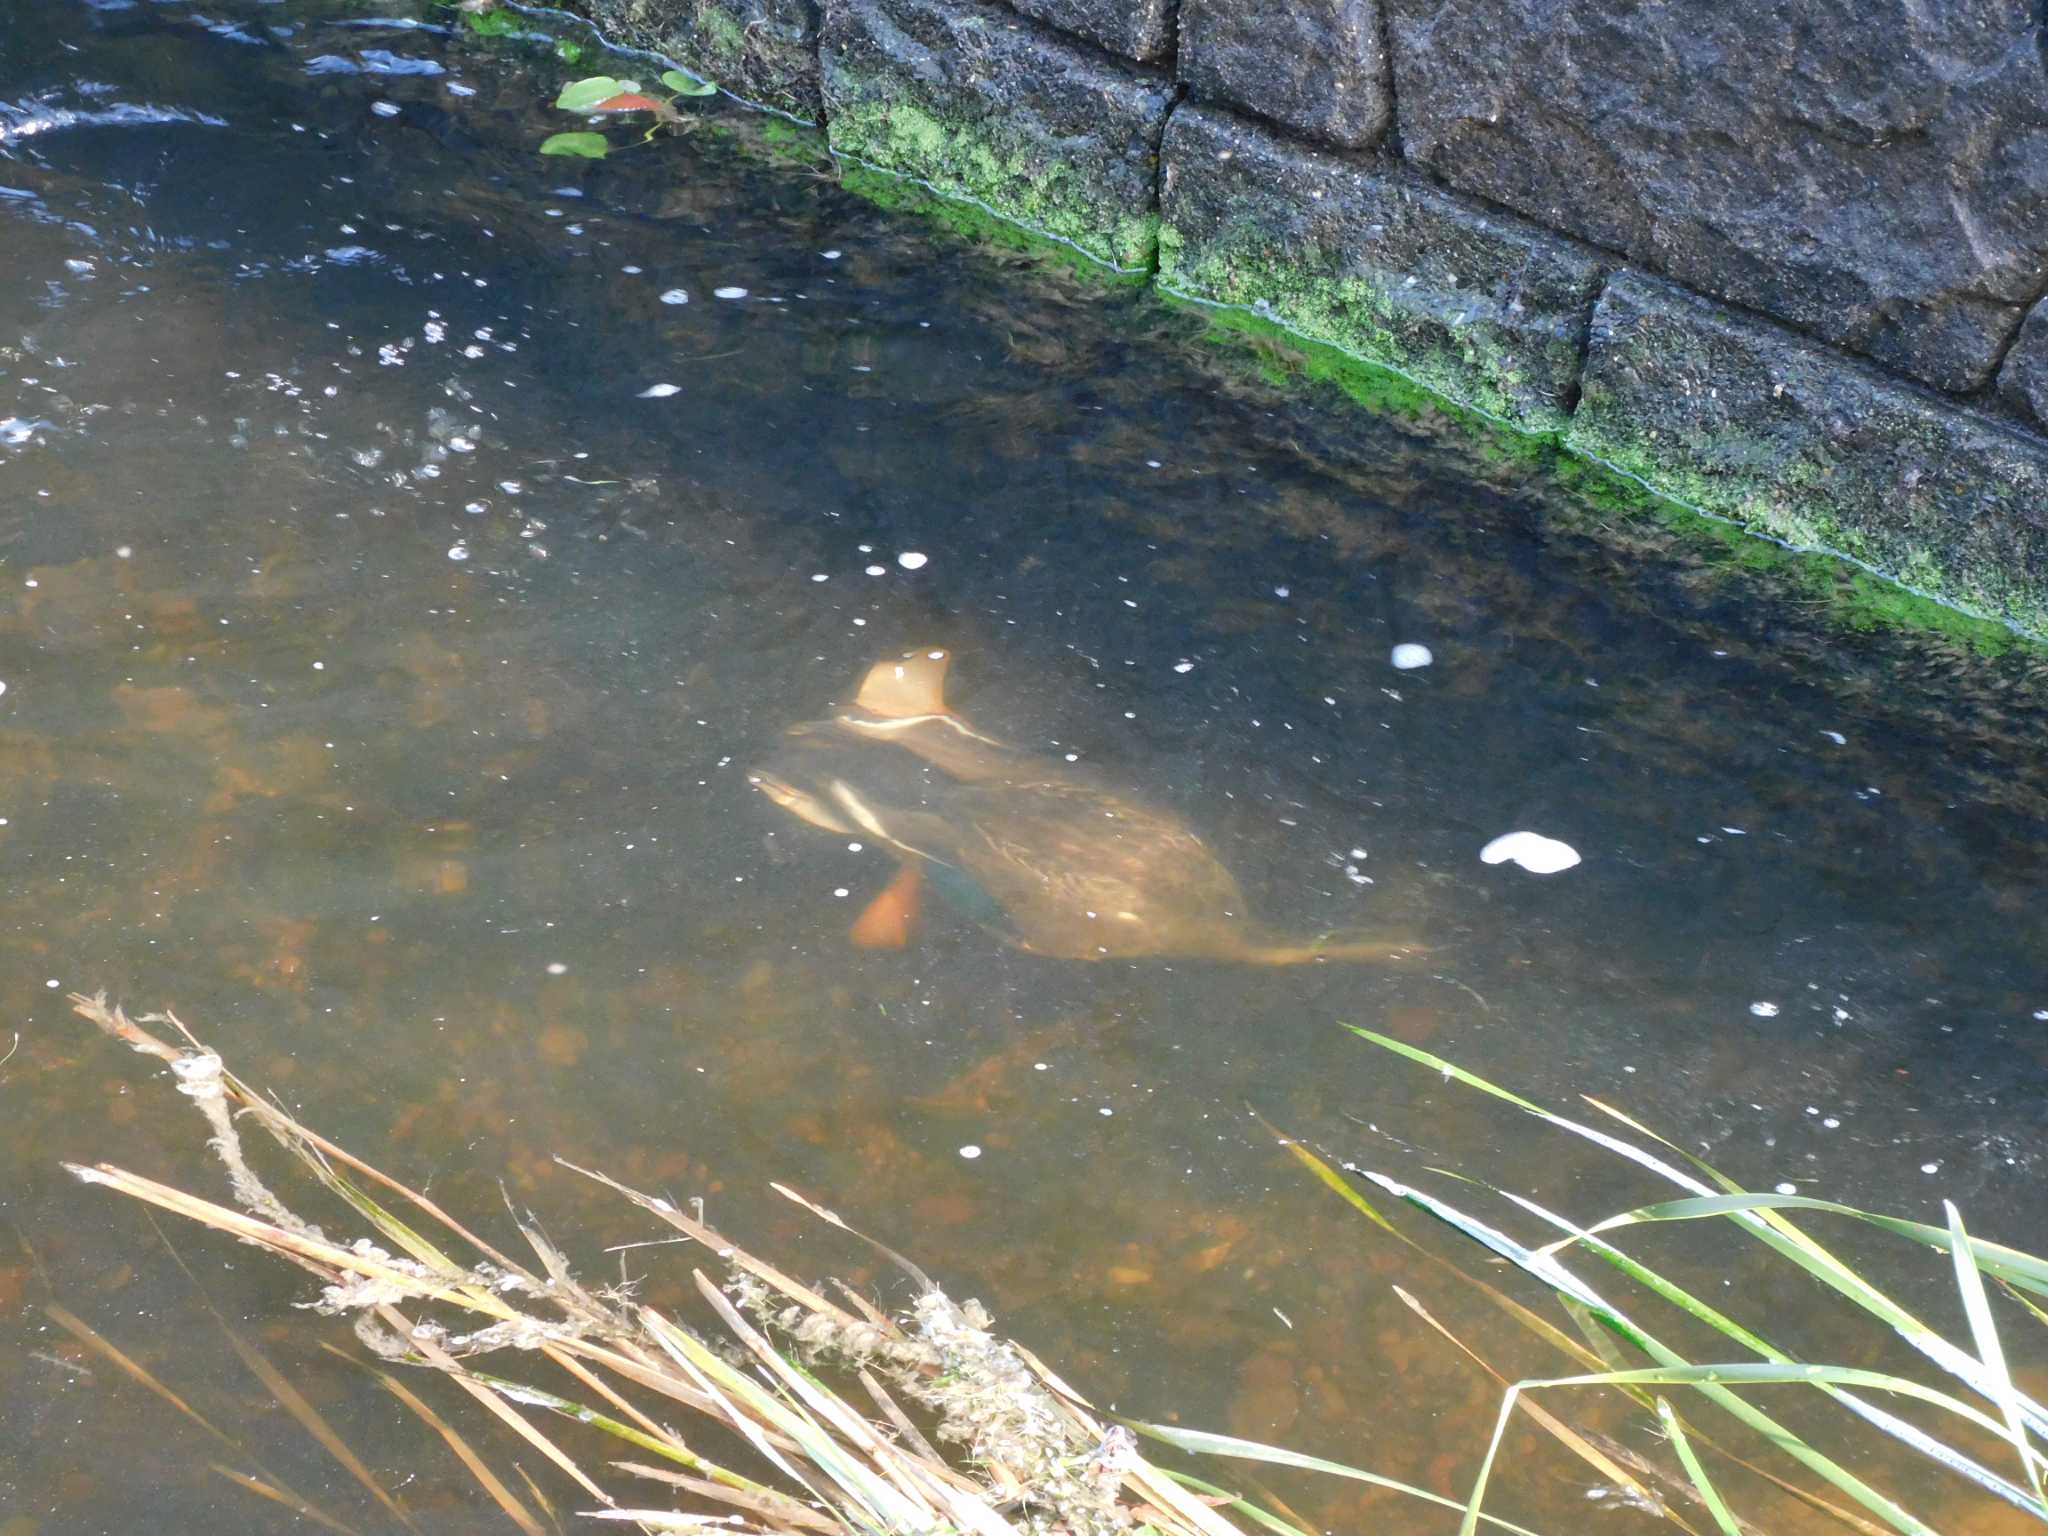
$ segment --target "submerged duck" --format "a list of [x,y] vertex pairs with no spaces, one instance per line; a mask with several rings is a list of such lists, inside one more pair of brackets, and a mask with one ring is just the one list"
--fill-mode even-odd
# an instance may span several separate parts
[[1033,954],[1077,960],[1177,956],[1277,966],[1323,960],[1389,960],[1418,949],[1389,937],[1324,935],[1307,941],[1290,940],[1248,920],[1237,881],[1184,822],[1082,769],[1013,747],[978,730],[948,708],[943,695],[948,653],[930,649],[872,667],[851,708],[830,718],[792,726],[774,756],[749,777],[773,802],[815,827],[876,842],[899,861],[898,875],[853,924],[851,939],[866,947],[900,947],[910,939],[925,884],[1012,946]]

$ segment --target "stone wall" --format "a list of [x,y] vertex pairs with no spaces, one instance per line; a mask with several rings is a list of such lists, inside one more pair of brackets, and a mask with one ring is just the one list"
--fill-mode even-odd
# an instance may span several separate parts
[[739,94],[822,123],[835,150],[974,200],[1188,297],[1251,308],[1290,329],[1401,371],[1442,395],[1634,473],[1657,490],[1795,543],[1825,547],[1956,604],[2048,636],[2048,20],[2036,0],[1193,0],[582,0],[607,30],[704,68]]

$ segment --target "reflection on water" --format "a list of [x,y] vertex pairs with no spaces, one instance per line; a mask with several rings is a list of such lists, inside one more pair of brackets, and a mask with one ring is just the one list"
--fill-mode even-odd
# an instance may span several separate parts
[[[805,1267],[890,1283],[755,1196],[780,1177],[916,1254],[1103,1401],[1274,1439],[1462,1490],[1498,1391],[1397,1303],[1413,1265],[1299,1175],[1244,1112],[1397,1172],[1447,1162],[1597,1213],[1650,1192],[1350,1041],[1336,1021],[1375,1025],[1555,1103],[1583,1089],[1620,1102],[1740,1173],[1924,1216],[1957,1197],[1980,1234],[2038,1244],[2048,1040],[2041,709],[2021,663],[1967,673],[1926,647],[1834,636],[1757,580],[1642,553],[1530,466],[1483,460],[1455,437],[1270,391],[1183,316],[951,244],[855,201],[809,165],[767,162],[761,121],[715,105],[692,135],[593,165],[535,158],[563,70],[542,52],[349,9],[0,1],[0,857],[5,863],[0,1180],[0,1531],[287,1526],[208,1470],[217,1448],[46,1321],[48,1300],[83,1314],[304,1491],[359,1511],[362,1498],[223,1351],[208,1306],[246,1326],[440,1530],[479,1529],[469,1490],[288,1307],[294,1277],[182,1232],[196,1288],[142,1219],[72,1187],[57,1160],[105,1158],[212,1188],[196,1138],[61,1007],[70,987],[177,1005],[253,1080],[467,1212],[495,1210],[499,1174],[578,1253],[624,1239],[550,1155],[714,1202],[723,1226]],[[1081,964],[1029,953],[940,901],[901,948],[856,946],[847,929],[897,873],[883,840],[800,824],[747,783],[790,726],[845,707],[866,665],[911,646],[955,653],[949,703],[979,731],[1137,797],[1214,853],[1257,917],[1292,935],[1398,931],[1429,946],[1412,962],[1257,968],[1194,957]],[[1570,1522],[1586,1478],[1529,1442],[1500,1512]],[[1521,828],[1565,841],[1584,862],[1546,878],[1479,852]],[[1287,1495],[1332,1527],[1390,1508],[1368,1490],[1287,1483]],[[1431,1302],[1516,1371],[1549,1367],[1450,1296]]]

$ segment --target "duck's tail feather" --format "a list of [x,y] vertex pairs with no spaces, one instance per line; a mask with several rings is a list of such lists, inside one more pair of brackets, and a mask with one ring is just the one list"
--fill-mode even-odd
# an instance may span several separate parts
[[1322,962],[1391,963],[1420,958],[1430,953],[1428,947],[1408,936],[1398,934],[1328,933],[1304,942],[1250,942],[1238,958],[1252,964],[1283,966]]

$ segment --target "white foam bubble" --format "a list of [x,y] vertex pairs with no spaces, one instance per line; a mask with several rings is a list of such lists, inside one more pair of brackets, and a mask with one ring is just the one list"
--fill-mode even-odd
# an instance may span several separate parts
[[1433,661],[1433,654],[1427,646],[1417,643],[1407,642],[1393,646],[1390,657],[1391,663],[1396,669],[1411,670],[1429,666]]
[[903,568],[909,570],[917,570],[928,564],[928,555],[915,551],[906,551],[898,554],[897,563]]
[[1525,830],[1517,830],[1495,838],[1483,848],[1480,855],[1482,862],[1490,865],[1510,861],[1532,874],[1552,874],[1574,867],[1582,861],[1578,852],[1566,843]]
[[680,392],[680,386],[672,383],[663,382],[652,385],[639,393],[638,398],[649,399],[666,398]]
[[750,291],[744,287],[732,286],[726,286],[714,289],[714,296],[720,299],[729,301],[747,298]]
[[1778,1016],[1780,1009],[1776,1003],[1761,1000],[1750,1003],[1749,1011],[1752,1015],[1762,1018],[1772,1018]]
[[982,1148],[974,1143],[961,1146],[958,1150],[959,1156],[968,1160],[978,1159],[982,1154]]
[[689,303],[689,297],[687,291],[678,287],[664,291],[659,297],[661,303],[668,305],[681,305]]

